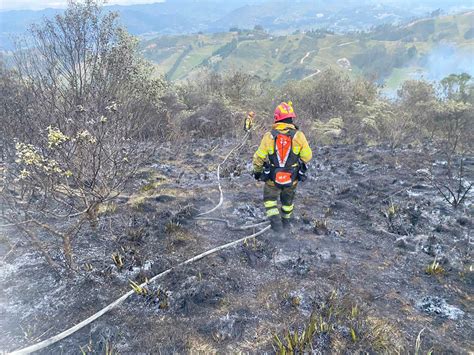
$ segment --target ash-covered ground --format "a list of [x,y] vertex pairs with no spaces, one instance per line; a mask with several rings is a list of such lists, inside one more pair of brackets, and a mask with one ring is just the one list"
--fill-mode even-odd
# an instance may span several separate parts
[[[40,353],[101,353],[112,349],[119,353],[180,353],[192,351],[215,352],[272,352],[278,349],[274,335],[283,340],[289,331],[302,333],[312,315],[328,326],[315,333],[309,346],[316,353],[368,351],[373,352],[414,352],[419,331],[422,351],[465,353],[474,350],[473,333],[473,202],[471,192],[462,207],[452,208],[425,176],[431,170],[440,181],[445,177],[445,164],[433,151],[404,148],[396,150],[344,145],[316,149],[309,180],[299,187],[295,207],[296,220],[290,232],[277,237],[269,233],[248,242],[212,255],[200,261],[177,269],[149,287],[147,296],[134,295],[117,308],[63,341],[45,349]],[[53,272],[23,236],[13,228],[4,228],[0,242],[1,263],[0,350],[11,351],[49,337],[81,321],[130,290],[130,280],[140,282],[199,253],[240,238],[257,230],[230,231],[224,223],[193,220],[195,214],[212,208],[219,200],[214,169],[236,142],[227,142],[214,149],[217,143],[203,142],[175,155],[170,149],[161,149],[159,157],[142,171],[115,203],[102,210],[98,225],[85,227],[75,241],[75,257],[81,271],[73,277]],[[262,185],[250,176],[250,162],[254,147],[249,146],[232,157],[223,167],[224,205],[210,216],[228,219],[232,225],[250,224],[263,220]],[[464,180],[472,183],[474,160],[471,156],[465,162]],[[122,257],[124,266],[118,267],[111,258],[114,253]],[[429,266],[440,265],[429,273]]]

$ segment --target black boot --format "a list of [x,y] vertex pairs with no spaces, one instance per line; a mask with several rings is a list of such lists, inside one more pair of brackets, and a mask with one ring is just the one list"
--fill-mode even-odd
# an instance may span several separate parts
[[291,227],[291,220],[288,218],[281,218],[282,225],[283,229],[290,229]]
[[269,218],[271,225],[272,232],[279,233],[282,231],[282,224],[281,219],[279,215],[275,215],[270,217]]

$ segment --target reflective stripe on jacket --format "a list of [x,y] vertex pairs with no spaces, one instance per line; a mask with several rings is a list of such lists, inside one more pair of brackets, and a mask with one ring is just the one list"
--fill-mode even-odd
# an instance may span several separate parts
[[[253,157],[253,165],[254,171],[259,172],[263,171],[263,166],[269,155],[274,153],[275,140],[272,136],[271,132],[267,132],[262,139],[259,147]],[[303,132],[297,130],[292,142],[292,150],[304,163],[308,163],[312,158],[312,151]],[[272,128],[284,133],[288,132],[289,129],[296,129],[293,124],[283,123],[275,123]]]

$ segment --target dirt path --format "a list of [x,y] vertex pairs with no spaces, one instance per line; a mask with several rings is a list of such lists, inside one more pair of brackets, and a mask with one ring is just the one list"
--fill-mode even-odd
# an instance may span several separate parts
[[309,79],[319,74],[322,71],[319,69],[317,69],[317,71],[307,76],[302,79],[303,80]]
[[340,44],[338,44],[337,47],[341,47],[346,46],[350,44],[357,43],[357,41],[349,41],[351,42],[347,42]]
[[330,49],[336,47],[341,47],[346,46],[350,44],[357,43],[357,41],[352,41],[348,42],[345,42],[340,44],[324,47],[323,47],[318,50],[323,50]]
[[308,51],[305,55],[300,61],[300,64],[303,64],[305,60],[309,57],[311,53],[315,52],[315,50],[311,50],[313,51]]

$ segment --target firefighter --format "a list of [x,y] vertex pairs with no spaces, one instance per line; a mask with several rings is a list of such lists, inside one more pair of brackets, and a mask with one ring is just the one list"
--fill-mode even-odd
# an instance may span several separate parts
[[[299,131],[293,120],[296,116],[291,102],[283,102],[275,108],[273,129],[264,135],[258,148],[253,157],[253,174],[256,180],[265,181],[263,197],[266,214],[270,221],[272,229],[277,232],[289,227],[294,207],[293,202],[298,182],[306,179],[307,164],[312,158],[312,151],[303,132]],[[281,216],[278,207],[278,197],[281,203]]]
[[249,111],[244,121],[244,131],[247,132],[251,130],[254,124],[255,114],[255,112],[251,111]]

